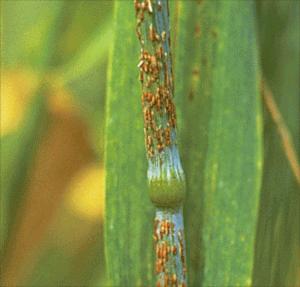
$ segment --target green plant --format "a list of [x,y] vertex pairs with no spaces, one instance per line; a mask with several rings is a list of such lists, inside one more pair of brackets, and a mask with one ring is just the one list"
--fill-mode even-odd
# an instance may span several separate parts
[[[255,1],[171,1],[171,30],[174,50],[175,104],[177,109],[179,133],[179,148],[183,154],[183,166],[186,173],[187,189],[187,197],[184,207],[184,215],[186,230],[188,281],[191,286],[247,286],[253,284],[270,284],[277,275],[269,270],[269,281],[265,281],[264,276],[257,268],[269,265],[256,259],[262,251],[257,243],[264,241],[265,237],[256,231],[262,217],[258,218],[263,162],[263,137],[262,128],[263,122],[260,93],[260,85],[262,74],[258,57],[259,45],[257,39]],[[142,110],[139,105],[139,91],[136,68],[138,47],[134,34],[134,8],[125,2],[117,2],[115,9],[115,37],[110,59],[107,106],[106,179],[106,253],[109,278],[112,285],[153,285],[154,275],[151,229],[151,221],[154,211],[148,198],[145,157],[143,153],[142,132]],[[288,282],[282,278],[277,282]],[[276,266],[284,266],[278,262]],[[154,6],[158,1],[152,1]]]
[[[187,230],[189,281],[192,286],[202,281],[204,285],[218,284],[235,285],[250,285],[253,261],[255,232],[262,163],[261,155],[261,117],[259,97],[259,75],[254,18],[254,2],[223,2],[206,4],[191,2],[177,2],[172,5],[171,13],[174,17],[171,27],[174,32],[175,62],[175,99],[179,117],[180,139],[180,147],[183,152],[183,164],[186,171],[187,183],[187,199],[184,213]],[[142,134],[141,109],[139,105],[139,88],[136,82],[137,75],[135,66],[138,48],[134,35],[135,28],[133,23],[134,11],[127,3],[117,2],[115,15],[116,31],[108,86],[107,133],[106,151],[107,185],[107,193],[106,232],[108,267],[113,285],[153,285],[151,227],[149,220],[153,212],[147,196],[147,185],[144,159],[141,140]],[[129,239],[125,249],[116,242],[118,238]],[[120,267],[130,261],[130,269]],[[126,155],[122,156],[117,150],[126,151]],[[140,139],[133,143],[130,138]],[[126,38],[126,47],[122,44]],[[190,55],[186,59],[187,49]]]
[[[136,36],[136,19],[134,1],[111,0],[95,1],[57,1],[1,1],[1,168],[0,285],[21,286],[156,286],[155,251],[153,244],[153,217],[174,213],[161,213],[170,203],[170,197],[163,200],[156,186],[162,188],[162,182],[152,183],[157,208],[151,202],[147,177],[148,159],[145,155],[143,112],[141,101],[142,90],[139,80],[139,58],[140,44]],[[188,286],[299,286],[300,206],[299,179],[299,84],[300,74],[299,1],[170,0],[170,24],[174,95],[177,118],[177,144],[185,177],[186,190],[183,211],[185,233]],[[105,245],[102,240],[104,219],[98,215],[102,199],[95,185],[102,191],[103,153],[105,151],[106,197],[105,226]],[[181,202],[182,188],[171,207]],[[114,18],[110,17],[115,3]],[[173,195],[173,189],[166,192]]]

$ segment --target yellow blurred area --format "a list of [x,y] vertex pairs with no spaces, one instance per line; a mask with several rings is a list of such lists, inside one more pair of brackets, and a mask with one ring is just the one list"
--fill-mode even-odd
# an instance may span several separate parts
[[[14,70],[10,71],[5,71],[1,73],[1,136],[16,131],[22,122],[28,106],[33,95],[39,84],[39,79],[32,71],[26,70]],[[68,204],[73,211],[85,217],[92,218],[103,218],[103,206],[104,198],[103,194],[104,184],[103,179],[104,171],[96,165],[90,165],[79,172],[71,181],[69,189],[69,195],[67,198]],[[65,126],[70,120],[66,119],[76,118],[81,121],[78,115],[78,111],[76,105],[73,100],[71,93],[56,82],[50,88],[50,94],[48,98],[48,107],[53,117],[61,117],[61,123],[56,125],[54,137],[59,135],[64,136],[58,130],[64,130]],[[71,130],[81,130],[81,125],[73,124]],[[56,157],[57,164],[63,157]],[[56,147],[63,150],[63,145]],[[48,82],[54,82],[52,77]],[[68,141],[63,143],[67,145]]]
[[53,112],[74,113],[78,114],[78,108],[72,97],[72,96],[71,92],[66,89],[55,77],[48,77],[47,82],[49,84],[50,94],[48,98],[49,109]]
[[22,121],[27,107],[33,95],[34,90],[36,89],[39,81],[37,76],[33,72],[29,70],[12,70],[10,71],[1,71],[1,136],[2,136],[15,131],[18,128]]
[[85,168],[77,174],[71,182],[69,187],[69,191],[66,198],[66,202],[69,207],[71,211],[87,219],[94,220],[94,219],[103,221],[104,209],[104,169],[94,164]]
[[[66,252],[68,245],[75,255],[79,246],[90,237],[90,228],[97,222],[102,224],[104,213],[104,171],[100,163],[96,161],[92,145],[89,138],[88,128],[81,115],[71,92],[52,78],[47,80],[49,87],[47,97],[48,121],[29,171],[25,196],[18,212],[20,216],[13,230],[13,240],[8,243],[4,275],[0,284],[6,284],[3,286],[18,286],[34,268],[34,264],[38,261],[39,252],[50,245],[49,241],[52,237],[46,234],[50,231],[57,230],[61,233],[53,237],[60,240],[54,245]],[[1,136],[17,131],[21,126],[32,98],[39,84],[39,79],[33,72],[22,70],[15,70],[2,72],[1,79]],[[74,228],[76,228],[78,237],[77,244],[73,238]],[[78,223],[78,219],[82,219],[85,224],[81,227],[73,224]],[[57,220],[58,216],[63,216],[59,221],[64,222],[62,227]],[[66,209],[73,217],[67,216]]]

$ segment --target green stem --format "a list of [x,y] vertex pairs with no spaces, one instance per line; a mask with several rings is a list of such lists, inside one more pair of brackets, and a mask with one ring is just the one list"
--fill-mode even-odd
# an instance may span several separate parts
[[[150,188],[150,197],[153,203],[157,207],[154,233],[156,253],[156,264],[157,286],[186,286],[185,245],[184,241],[182,207],[185,196],[185,179],[176,142],[176,112],[173,97],[174,91],[172,65],[168,0],[134,0],[136,12],[137,24],[136,32],[141,45],[140,59],[138,65],[142,87],[142,103],[144,118],[144,127],[145,143],[148,161],[148,180]],[[174,248],[179,251],[173,253]]]

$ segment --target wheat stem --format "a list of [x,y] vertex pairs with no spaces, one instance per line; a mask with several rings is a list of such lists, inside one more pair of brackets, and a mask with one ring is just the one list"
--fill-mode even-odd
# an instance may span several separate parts
[[185,194],[185,179],[176,142],[176,112],[173,97],[174,92],[170,35],[169,14],[168,0],[134,0],[137,22],[136,33],[141,45],[140,57],[138,65],[142,87],[142,105],[144,117],[144,133],[148,164],[148,180],[150,188],[150,198],[157,209],[155,218],[154,235],[156,259],[155,268],[157,279],[156,286],[187,286],[186,273],[184,231],[182,210]]

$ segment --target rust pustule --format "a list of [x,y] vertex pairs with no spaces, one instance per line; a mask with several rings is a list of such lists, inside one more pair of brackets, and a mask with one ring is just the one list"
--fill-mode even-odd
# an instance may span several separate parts
[[[142,1],[134,0],[137,21],[136,28],[136,33],[141,45],[141,49],[138,67],[140,71],[139,75],[139,79],[142,85],[142,102],[144,117],[144,128],[145,143],[148,157],[151,158],[163,152],[165,148],[170,146],[174,143],[171,135],[172,129],[176,129],[176,113],[173,101],[173,89],[172,85],[173,81],[172,77],[171,60],[171,56],[170,52],[166,50],[165,42],[170,43],[169,33],[164,30],[160,32],[151,22],[151,17],[154,17],[153,9],[153,5],[157,5],[157,11],[162,12],[163,7],[161,1],[154,1],[146,0]],[[148,31],[145,36],[141,31]]]

